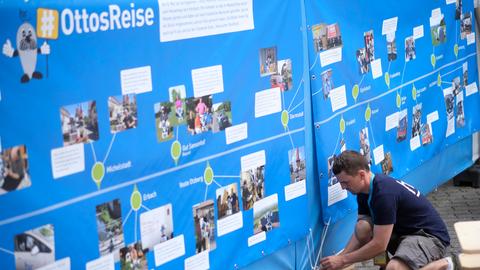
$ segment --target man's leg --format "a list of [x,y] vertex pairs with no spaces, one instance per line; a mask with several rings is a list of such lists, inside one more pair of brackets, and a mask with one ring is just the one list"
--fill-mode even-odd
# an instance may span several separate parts
[[386,270],[411,270],[411,268],[401,260],[397,259],[394,259],[390,260],[386,267]]
[[365,217],[367,218],[360,218],[357,222],[355,228],[355,230],[350,240],[342,253],[348,253],[358,249],[370,241],[373,235],[373,226],[369,217]]
[[443,258],[436,261],[434,261],[428,264],[421,268],[421,270],[445,270],[447,269],[449,264],[446,258]]

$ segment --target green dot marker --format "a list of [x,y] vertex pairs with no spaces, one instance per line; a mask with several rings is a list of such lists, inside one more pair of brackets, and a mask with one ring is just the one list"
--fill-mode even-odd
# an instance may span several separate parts
[[384,78],[385,78],[385,82],[388,88],[390,88],[390,77],[389,72],[386,72]]
[[181,154],[181,146],[180,142],[176,140],[176,141],[173,142],[171,146],[171,156],[174,160],[177,165],[177,163]]
[[105,175],[105,167],[103,163],[101,162],[96,162],[93,166],[91,170],[91,175],[93,180],[97,185],[97,186],[99,189],[103,178]]
[[340,132],[343,134],[344,134],[346,125],[345,120],[344,121],[343,116],[340,121],[340,126],[339,124],[340,128]]
[[417,96],[417,90],[415,86],[416,85],[413,85],[412,90],[412,96],[413,100],[416,100]]
[[285,130],[286,129],[287,129],[288,124],[289,120],[288,112],[287,110],[283,110],[281,114],[281,122]]
[[400,108],[401,106],[401,97],[399,93],[397,91],[396,100],[396,104],[397,108]]
[[206,184],[206,185],[210,185],[213,181],[214,177],[214,173],[213,170],[207,162],[207,166],[204,172],[204,180]]
[[458,44],[455,44],[454,47],[454,53],[456,57],[458,57],[458,53],[459,49]]
[[359,93],[359,85],[357,84],[355,84],[352,89],[352,95],[355,101],[357,100]]
[[442,80],[440,73],[439,73],[437,77],[437,85],[440,86],[441,86]]
[[139,191],[138,190],[137,186],[135,184],[134,189],[134,190],[131,195],[130,199],[131,207],[134,211],[138,211],[142,205],[142,197]]
[[436,57],[433,53],[431,56],[431,63],[434,68],[436,64]]
[[371,117],[371,109],[369,103],[365,112],[365,119],[367,122],[370,121]]

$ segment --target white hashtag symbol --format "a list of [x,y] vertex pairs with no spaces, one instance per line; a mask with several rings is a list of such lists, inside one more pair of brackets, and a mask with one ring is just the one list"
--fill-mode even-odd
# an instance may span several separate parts
[[44,37],[51,37],[53,34],[54,24],[55,18],[53,15],[53,10],[43,10],[41,21],[42,23],[41,30]]

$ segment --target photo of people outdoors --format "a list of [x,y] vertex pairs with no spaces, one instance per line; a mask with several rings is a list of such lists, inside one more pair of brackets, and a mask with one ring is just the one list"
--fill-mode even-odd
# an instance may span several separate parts
[[405,38],[405,61],[408,62],[408,61],[416,59],[416,55],[415,40],[412,36]]
[[367,61],[365,48],[361,48],[356,51],[356,56],[357,62],[359,66],[359,72],[361,75],[369,72],[369,66]]
[[137,106],[136,97],[133,93],[128,95],[109,97],[108,100],[110,127],[111,133],[114,133],[137,127]]
[[393,32],[386,35],[387,47],[388,61],[393,61],[397,59],[397,49],[396,45],[395,32]]
[[460,19],[463,12],[462,11],[462,0],[456,0],[456,4],[455,19],[458,20]]
[[214,233],[215,226],[214,219],[214,202],[211,200],[210,200],[194,205],[193,208],[194,224],[196,244],[196,254],[207,250],[213,251],[216,247],[216,243]]
[[433,137],[432,128],[430,123],[426,124],[422,124],[421,131],[422,145],[424,145],[424,146],[432,143],[433,141]]
[[243,210],[247,210],[253,207],[253,204],[260,199],[264,198],[264,186],[265,178],[264,180],[265,169],[265,165],[263,165],[258,167],[250,169],[241,173],[241,180],[242,200]]
[[465,63],[463,65],[463,81],[462,79],[463,83],[463,87],[466,87],[468,84],[468,65],[469,64]]
[[222,187],[216,190],[217,204],[218,215],[218,219],[221,219],[237,213],[239,212],[239,204],[238,187],[236,183],[234,183],[227,186]]
[[412,119],[412,135],[411,137],[413,138],[420,135],[421,133],[421,128],[422,122],[421,124],[422,108],[422,104],[420,103],[413,107],[412,114],[413,112]]
[[271,230],[280,226],[279,214],[278,203],[278,198],[277,194],[275,194],[256,202],[253,207],[254,217],[254,225],[253,223],[254,234],[258,234],[258,233],[271,231]]
[[461,15],[461,21],[460,25],[461,33],[461,39],[465,39],[467,35],[472,33],[472,14],[473,13],[469,12]]
[[24,270],[37,269],[55,262],[55,252],[54,229],[53,225],[49,224],[35,229],[29,230],[15,236],[14,239],[14,253],[16,270]]
[[360,144],[360,151],[359,149],[360,154],[364,156],[369,164],[371,164],[372,163],[371,156],[369,136],[368,129],[369,128],[365,127],[359,132]]
[[227,102],[217,103],[212,105],[213,112],[212,127],[212,132],[217,132],[225,130],[225,128],[230,127],[232,124],[232,120],[231,103],[232,102],[228,101]]
[[119,250],[125,246],[124,242],[124,238],[122,222],[120,200],[116,198],[115,200],[101,204],[96,206],[96,216],[97,230],[99,241],[99,250],[100,256],[102,256],[113,253],[115,258],[115,262],[119,260]]
[[447,36],[446,29],[447,31],[446,24],[444,19],[444,15],[442,13],[441,17],[435,18],[430,18],[431,23],[430,28],[431,33],[432,43],[435,46],[442,44],[446,42],[446,34]]
[[186,93],[185,86],[183,85],[179,85],[177,86],[171,87],[169,88],[169,92],[170,102],[173,103],[174,110],[176,119],[176,123],[173,123],[173,126],[184,124],[186,121],[186,105],[185,101],[186,97]]
[[277,47],[272,47],[268,48],[264,48],[260,49],[259,53],[260,69],[260,74],[262,77],[278,73],[277,58]]
[[406,137],[407,133],[408,121],[408,114],[407,109],[405,109],[399,112],[398,120],[399,119],[398,123],[397,132],[397,142],[399,142],[403,141]]
[[290,175],[290,183],[294,183],[305,180],[306,178],[306,169],[305,152],[305,148],[303,145],[302,147],[298,147],[290,150],[288,152],[289,159]]
[[447,118],[447,120],[450,120],[454,118],[454,112],[455,100],[452,89],[451,88],[449,89],[444,90],[444,96],[446,108]]
[[315,51],[318,52],[342,46],[343,45],[342,38],[340,30],[338,23],[328,25],[323,23],[322,24],[312,25],[312,33]]
[[460,77],[455,77],[452,81],[453,96],[454,95],[456,96],[459,92],[460,94],[461,88],[460,81]]
[[1,152],[0,157],[0,195],[16,190],[18,190],[29,187],[31,186],[31,182],[30,177],[27,151],[25,145],[19,145],[9,148],[5,149]]
[[148,251],[143,250],[141,241],[131,244],[126,247],[121,248],[119,252],[120,260],[120,270],[148,270],[148,266],[146,252]]
[[384,157],[384,158],[381,163],[382,171],[383,174],[388,175],[392,173],[393,172],[393,168],[392,157],[391,152],[387,152]]
[[64,146],[80,143],[88,143],[99,139],[99,132],[97,112],[95,100],[87,102],[65,106],[60,109],[61,124],[62,128]]
[[328,177],[328,185],[329,187],[334,185],[338,183],[338,180],[335,175],[334,175],[332,170],[334,161],[336,156],[337,155],[333,155],[329,157],[327,161],[328,171],[327,173]]
[[329,97],[330,90],[331,91],[334,87],[334,85],[332,79],[332,69],[327,69],[327,70],[321,73],[322,84],[323,98],[326,99]]
[[367,63],[371,63],[375,59],[374,40],[373,30],[371,30],[369,31],[364,33],[364,40],[366,56],[365,56]]
[[192,135],[200,134],[204,132],[210,131],[212,128],[213,117],[212,108],[212,96],[203,96],[205,97],[194,98],[190,98],[186,99],[187,119],[187,128],[188,132]]
[[464,107],[463,92],[459,92],[456,96],[456,122],[458,127],[464,127],[465,125],[465,118]]
[[279,74],[281,76],[282,80],[283,87],[281,89],[282,91],[286,91],[291,90],[293,86],[292,67],[291,59],[287,59],[283,60],[279,60],[278,62]]
[[171,102],[163,102],[154,104],[155,120],[155,125],[156,129],[157,139],[160,142],[168,141],[174,137],[173,125],[175,114],[172,110],[172,106],[173,106]]

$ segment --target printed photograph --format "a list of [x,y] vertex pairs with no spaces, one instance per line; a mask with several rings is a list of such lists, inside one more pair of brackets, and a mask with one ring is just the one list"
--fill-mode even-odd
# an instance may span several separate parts
[[458,20],[460,19],[463,12],[462,11],[462,0],[456,0],[456,4],[455,19]]
[[113,253],[115,258],[115,262],[119,260],[119,250],[125,246],[124,241],[124,236],[122,223],[121,208],[119,199],[115,199],[115,200],[105,203],[96,206],[96,216],[97,230],[99,241],[99,250],[100,256],[102,256]]
[[0,196],[8,192],[19,190],[30,187],[31,183],[29,171],[27,150],[25,145],[20,145],[5,149],[0,154]]
[[366,127],[359,132],[360,146],[360,151],[359,149],[360,154],[364,156],[370,165],[372,163],[369,136],[368,128]]
[[256,202],[253,207],[254,217],[254,235],[262,232],[267,232],[280,226],[279,214],[278,203],[278,198],[277,194],[275,194]]
[[446,27],[445,21],[444,19],[444,15],[442,14],[440,18],[436,19],[429,19],[431,20],[431,24],[430,28],[431,32],[432,44],[435,46],[445,43],[447,38]]
[[334,162],[336,156],[334,155],[333,155],[329,157],[327,161],[328,171],[327,176],[328,174],[328,185],[329,187],[334,185],[338,183],[338,180],[335,175],[334,175],[332,170]]
[[99,140],[99,132],[97,111],[95,100],[87,102],[61,107],[60,112],[64,146],[80,143],[87,143]]
[[158,141],[161,142],[167,141],[173,139],[174,135],[174,123],[176,120],[175,114],[172,110],[173,103],[169,102],[163,102],[154,104],[155,122],[156,132]]
[[413,109],[412,114],[413,112],[412,119],[412,135],[411,137],[413,138],[420,135],[421,133],[421,127],[422,123],[421,122],[422,108],[422,104],[420,103],[413,107]]
[[394,32],[386,35],[387,47],[388,61],[393,61],[397,59],[397,49],[396,45],[395,32]]
[[406,139],[408,123],[408,114],[407,109],[403,109],[405,110],[400,111],[398,116],[399,120],[397,130],[397,142],[400,142]]
[[228,101],[227,102],[217,103],[212,105],[213,113],[212,132],[217,132],[225,130],[228,127],[232,126],[232,118],[231,103],[232,102]]
[[282,90],[285,91],[291,90],[293,86],[293,82],[292,67],[291,59],[287,59],[283,60],[279,60],[278,62],[279,74],[281,76],[282,80],[283,86]]
[[193,213],[195,230],[196,250],[197,254],[206,250],[213,251],[216,247],[216,242],[214,234],[215,225],[214,220],[214,202],[210,200],[203,202],[193,206]]
[[239,212],[240,211],[239,204],[238,187],[236,183],[234,183],[227,186],[217,189],[216,192],[218,216],[218,219],[222,219],[222,218],[230,216]]
[[156,245],[168,241],[174,237],[174,233],[173,218],[172,207],[171,203],[166,205],[162,206],[140,214],[140,230],[143,248],[146,250],[152,249]]
[[457,127],[464,127],[465,125],[465,118],[464,105],[463,92],[459,92],[456,96],[456,121]]
[[448,88],[444,90],[444,96],[446,108],[447,118],[447,120],[449,120],[453,119],[454,115],[455,97],[454,97],[452,88]]
[[110,124],[110,129],[111,133],[119,132],[137,127],[137,106],[136,97],[133,93],[128,95],[122,95],[110,97],[108,99],[109,116]]
[[463,74],[462,79],[463,77],[462,83],[463,81],[463,87],[466,87],[468,84],[468,64],[466,61],[463,65]]
[[359,71],[360,75],[362,75],[369,72],[369,63],[367,60],[366,56],[366,52],[365,48],[361,48],[356,51],[356,54],[357,62],[359,66]]
[[264,48],[260,49],[260,53],[259,51],[260,57],[259,56],[260,63],[260,74],[262,77],[278,73],[277,58],[277,47],[275,46],[276,47]]
[[369,31],[364,33],[364,40],[366,56],[365,56],[367,63],[371,63],[375,59],[374,40],[373,30],[371,30]]
[[265,170],[265,166],[263,165],[258,167],[250,169],[241,173],[241,182],[242,200],[243,210],[248,210],[253,207],[253,204],[257,201],[263,198],[265,193],[264,186],[265,178],[264,180]]
[[461,89],[460,81],[460,77],[455,77],[452,81],[453,96],[454,95],[458,95],[456,94],[460,93]]
[[14,253],[16,270],[25,270],[36,269],[50,264],[55,262],[55,252],[54,229],[53,225],[49,224],[35,229],[29,230],[15,236],[14,239]]
[[343,45],[342,38],[340,30],[338,23],[328,25],[323,23],[312,26],[312,33],[315,51],[318,52],[342,46]]
[[212,107],[213,103],[212,100],[212,96],[203,96],[205,97],[194,98],[190,98],[186,99],[187,119],[187,131],[192,135],[200,134],[212,130],[213,115],[212,111]]
[[142,244],[140,240],[139,242],[131,244],[126,247],[121,248],[119,252],[120,260],[120,270],[148,270],[148,266],[146,253],[147,251],[142,249]]
[[382,171],[383,174],[388,175],[392,173],[393,172],[393,168],[391,152],[387,152],[384,157],[384,159],[381,163]]
[[405,39],[405,61],[408,62],[408,61],[416,59],[416,58],[415,40],[412,36]]
[[329,97],[330,90],[331,91],[334,87],[334,86],[332,78],[332,69],[327,69],[327,70],[321,73],[322,84],[323,98],[326,99]]
[[303,145],[302,147],[298,147],[290,150],[288,152],[289,157],[290,177],[291,183],[295,183],[306,179],[306,169],[305,152],[305,148]]
[[174,126],[184,124],[186,121],[186,105],[185,101],[186,97],[186,93],[185,86],[183,85],[177,85],[179,86],[174,86],[169,88],[169,95],[170,101],[173,105],[173,108],[175,113],[176,123],[173,124]]
[[460,27],[461,31],[461,39],[465,39],[467,35],[472,33],[472,14],[473,13],[469,12],[461,15]]
[[424,145],[424,146],[432,143],[433,141],[433,137],[431,124],[422,124],[421,131],[422,145]]

